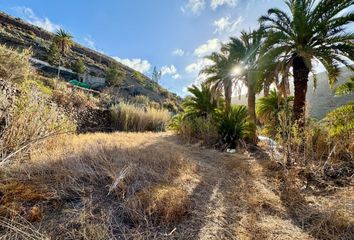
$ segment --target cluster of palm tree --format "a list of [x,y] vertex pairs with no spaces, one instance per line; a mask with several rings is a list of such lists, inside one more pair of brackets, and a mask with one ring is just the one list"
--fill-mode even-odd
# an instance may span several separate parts
[[316,82],[313,63],[318,62],[323,65],[328,73],[330,84],[334,85],[340,73],[340,67],[344,65],[354,71],[350,61],[354,61],[354,32],[348,32],[347,25],[354,22],[354,12],[349,9],[354,5],[354,0],[284,0],[289,10],[285,11],[275,8],[269,9],[267,13],[259,19],[260,25],[257,30],[241,33],[240,37],[230,39],[229,43],[223,44],[219,52],[215,52],[207,57],[213,63],[204,68],[201,72],[207,76],[205,83],[213,92],[220,93],[225,99],[225,112],[230,111],[232,95],[236,88],[242,84],[248,88],[248,112],[253,123],[257,123],[256,112],[256,95],[263,90],[266,97],[269,93],[270,86],[276,86],[278,95],[286,100],[289,93],[290,80],[292,77],[294,85],[293,120],[298,122],[300,127],[304,126],[307,86],[310,74],[312,73]]

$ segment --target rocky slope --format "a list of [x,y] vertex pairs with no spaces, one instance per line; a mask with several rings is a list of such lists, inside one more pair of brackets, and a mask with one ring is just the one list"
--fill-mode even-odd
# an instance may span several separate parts
[[[169,92],[142,74],[114,60],[114,59],[96,51],[87,48],[79,44],[75,43],[71,50],[72,50],[68,57],[68,63],[79,58],[83,59],[89,73],[95,76],[105,77],[107,68],[114,64],[118,67],[119,71],[124,74],[124,84],[117,90],[125,97],[140,95],[148,96],[152,100],[161,103],[176,103],[180,100],[177,95]],[[4,44],[10,47],[21,49],[32,48],[33,52],[33,57],[46,62],[53,34],[38,27],[30,24],[18,18],[12,17],[0,11],[0,44]],[[49,72],[48,74],[54,74]]]

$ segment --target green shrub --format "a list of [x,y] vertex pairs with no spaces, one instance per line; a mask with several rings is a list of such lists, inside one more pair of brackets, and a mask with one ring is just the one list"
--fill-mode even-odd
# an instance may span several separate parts
[[77,73],[81,74],[85,73],[87,69],[82,59],[80,57],[79,59],[75,61],[72,67],[72,70],[76,72]]
[[218,117],[219,127],[219,132],[222,138],[222,141],[232,147],[240,140],[247,138],[253,138],[255,133],[255,126],[250,123],[247,107],[241,105],[232,106],[230,112],[225,112],[221,113]]
[[183,104],[184,112],[174,117],[171,124],[171,128],[181,135],[186,140],[190,142],[197,139],[202,141],[205,145],[214,145],[222,142],[233,147],[237,141],[247,138],[254,139],[255,135],[255,127],[250,123],[247,108],[244,106],[233,106],[230,112],[225,112],[222,110],[224,101],[221,99],[214,99],[212,92],[207,85],[202,85],[202,87],[200,88],[193,86],[188,89],[192,96],[187,97]]
[[150,81],[146,81],[144,84],[145,88],[146,88],[154,92],[158,92],[158,84],[155,82]]
[[133,75],[138,82],[143,83],[145,82],[145,78],[144,77],[140,72],[136,71],[135,71]]
[[325,117],[324,122],[326,122],[326,125],[329,131],[331,137],[339,137],[337,136],[349,137],[354,135],[354,102],[351,102],[351,103],[335,109],[332,111]]
[[167,110],[160,109],[162,110],[151,108],[142,108],[137,106],[124,103],[119,103],[121,104],[116,105],[111,108],[112,124],[114,129],[122,131],[142,132],[145,131],[164,131],[170,119],[170,115]]
[[354,77],[351,77],[348,81],[342,84],[335,89],[335,94],[341,96],[352,93],[354,92]]
[[54,66],[56,66],[60,65],[62,56],[61,58],[60,50],[57,44],[53,43],[52,42],[48,50],[48,54],[46,58],[47,58],[48,63]]
[[285,111],[291,115],[291,106],[293,101],[293,97],[288,97],[286,101],[282,96],[277,93],[278,92],[274,90],[270,91],[269,95],[261,98],[257,101],[256,110],[258,119],[262,125],[263,123],[266,131],[270,136],[274,137],[281,130],[279,129],[281,124],[279,116]]
[[124,72],[121,71],[117,65],[113,65],[109,67],[106,72],[106,77],[107,81],[110,86],[121,86],[124,81],[125,76]]

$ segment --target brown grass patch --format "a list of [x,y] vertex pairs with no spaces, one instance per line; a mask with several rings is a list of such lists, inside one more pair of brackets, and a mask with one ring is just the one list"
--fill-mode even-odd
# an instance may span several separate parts
[[140,192],[133,197],[127,200],[126,206],[129,211],[131,218],[138,222],[142,222],[148,220],[153,222],[156,224],[160,224],[171,223],[180,220],[187,212],[189,203],[188,200],[188,196],[186,191],[177,187],[169,186],[157,185]]
[[114,134],[91,134],[53,139],[47,142],[39,149],[32,153],[32,158],[26,162],[15,164],[8,166],[5,173],[8,180],[0,185],[0,190],[3,194],[1,202],[6,206],[8,211],[17,213],[11,216],[2,212],[2,217],[7,217],[10,222],[16,214],[32,222],[37,222],[38,226],[44,225],[48,236],[69,236],[64,239],[104,239],[96,234],[101,231],[101,236],[121,236],[130,234],[143,226],[147,226],[151,229],[165,227],[180,220],[187,213],[189,208],[187,192],[182,188],[183,183],[180,176],[185,176],[187,172],[193,173],[194,165],[184,159],[183,155],[171,148],[167,142],[162,143],[153,133],[140,134],[124,133]]

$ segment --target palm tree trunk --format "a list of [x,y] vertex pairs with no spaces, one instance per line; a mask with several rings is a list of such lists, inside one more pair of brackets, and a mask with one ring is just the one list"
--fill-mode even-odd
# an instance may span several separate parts
[[225,102],[225,110],[226,112],[230,112],[231,108],[231,104],[232,92],[232,84],[224,84],[224,88]]
[[257,121],[256,116],[256,98],[255,94],[256,95],[252,87],[249,87],[248,90],[248,109],[249,115],[253,124],[256,124]]
[[307,67],[303,57],[299,56],[295,56],[293,60],[293,68],[294,82],[295,94],[293,112],[293,119],[298,122],[299,126],[299,127],[303,128],[305,123],[305,113],[306,101],[307,85],[309,73],[310,72],[308,67]]

